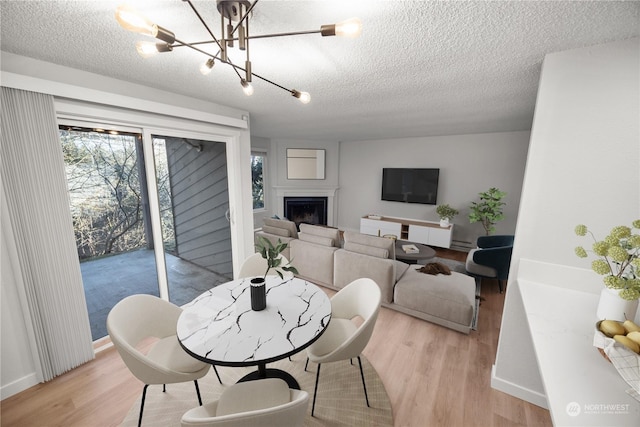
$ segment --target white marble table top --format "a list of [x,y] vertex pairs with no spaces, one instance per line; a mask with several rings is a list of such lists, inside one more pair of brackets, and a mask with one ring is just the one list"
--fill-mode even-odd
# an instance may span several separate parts
[[180,316],[177,325],[177,336],[183,347],[196,358],[213,364],[232,366],[247,366],[268,363],[287,357],[305,348],[318,338],[326,328],[331,318],[331,304],[327,295],[317,286],[309,282],[296,278],[281,279],[277,276],[268,276],[266,281],[267,297],[267,308],[261,311],[252,311],[250,299],[250,278],[238,279],[218,286],[204,293],[183,307],[183,312]]

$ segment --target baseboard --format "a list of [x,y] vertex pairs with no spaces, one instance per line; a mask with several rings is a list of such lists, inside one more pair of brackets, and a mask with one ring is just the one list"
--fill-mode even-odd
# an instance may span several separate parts
[[14,395],[31,387],[38,384],[39,382],[37,379],[36,373],[32,373],[21,378],[11,383],[5,385],[0,388],[0,400],[3,400]]
[[545,409],[549,409],[546,397],[544,394],[525,388],[514,383],[496,377],[495,372],[495,365],[493,365],[491,375],[491,386],[492,388],[510,395]]

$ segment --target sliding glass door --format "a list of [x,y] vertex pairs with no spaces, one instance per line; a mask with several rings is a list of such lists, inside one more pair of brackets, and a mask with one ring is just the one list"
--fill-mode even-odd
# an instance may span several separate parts
[[228,217],[229,209],[229,199],[227,173],[226,144],[192,137],[151,134],[155,167],[162,244],[164,249],[163,260],[166,266],[169,301],[179,305],[187,303],[206,290],[232,279],[233,275],[230,225]]
[[202,134],[185,132],[153,131],[126,127],[62,121],[59,132],[65,161],[73,223],[93,338],[97,340],[107,335],[106,317],[113,306],[128,295],[143,293],[159,296],[179,305],[183,305],[208,289],[233,278],[226,143],[205,140]]
[[65,163],[72,218],[93,340],[106,336],[106,317],[113,306],[128,295],[139,293],[159,295],[157,271],[154,255],[146,181],[145,165],[142,146],[142,134],[134,129],[123,128],[106,130],[101,127],[92,127],[61,125],[59,131]]

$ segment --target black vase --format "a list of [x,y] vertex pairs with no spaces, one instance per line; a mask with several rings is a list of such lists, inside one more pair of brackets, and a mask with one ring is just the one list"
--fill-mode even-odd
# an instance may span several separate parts
[[265,280],[261,277],[251,279],[250,292],[251,290],[251,306],[252,310],[256,311],[260,311],[266,308],[266,291]]

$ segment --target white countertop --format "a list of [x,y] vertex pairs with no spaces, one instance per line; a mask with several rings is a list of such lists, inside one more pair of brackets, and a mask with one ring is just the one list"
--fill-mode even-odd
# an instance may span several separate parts
[[640,403],[624,392],[630,387],[618,373],[612,364],[603,358],[593,345],[598,295],[519,279],[519,285],[526,314],[554,426],[640,426]]

